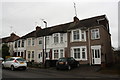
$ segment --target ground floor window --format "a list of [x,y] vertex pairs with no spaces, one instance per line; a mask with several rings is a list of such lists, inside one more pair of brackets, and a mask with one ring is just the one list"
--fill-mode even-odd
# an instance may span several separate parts
[[62,57],[64,57],[64,49],[54,49],[53,52],[53,59],[58,59]]
[[49,58],[49,52],[46,52],[46,58]]
[[87,50],[86,46],[81,46],[77,47],[72,47],[71,57],[73,57],[78,60],[87,60]]
[[28,52],[28,59],[30,59],[30,56],[31,52],[29,50]]
[[58,53],[59,55],[58,51],[59,50],[54,50],[54,59],[58,59]]

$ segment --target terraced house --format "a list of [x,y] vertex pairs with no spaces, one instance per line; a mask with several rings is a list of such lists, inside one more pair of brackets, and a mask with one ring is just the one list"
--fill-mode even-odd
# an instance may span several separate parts
[[[42,29],[41,28],[37,26],[35,30],[18,39],[16,43],[18,43],[18,47],[14,47],[16,48],[14,49],[17,54],[16,56],[23,56],[23,54],[27,61],[42,62],[43,62],[44,58],[43,57],[44,55],[46,60],[57,60],[61,57],[72,57],[79,61],[81,65],[82,64],[96,65],[107,64],[112,63],[112,56],[111,39],[111,35],[109,31],[109,23],[106,17],[106,15],[102,15],[100,16],[96,16],[91,18],[80,20],[76,17],[74,17],[72,22],[67,23],[54,26]],[[19,44],[24,48],[22,48],[20,50]],[[45,51],[45,44],[46,46],[46,54]],[[19,46],[19,52],[17,51],[18,49]],[[46,41],[45,39],[46,37]],[[23,45],[24,43],[24,47]]]

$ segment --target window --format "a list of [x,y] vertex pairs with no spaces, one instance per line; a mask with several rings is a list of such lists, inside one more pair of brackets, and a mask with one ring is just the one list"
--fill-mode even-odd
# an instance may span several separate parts
[[35,40],[33,38],[32,40],[32,44],[34,47],[35,44]]
[[81,33],[81,41],[85,41],[86,40],[86,36],[85,31],[82,30]]
[[24,40],[22,40],[22,45],[20,46],[24,47]]
[[46,43],[48,46],[49,42],[49,37],[46,37]]
[[46,58],[49,58],[49,52],[46,52]]
[[59,50],[54,50],[54,59],[58,59],[59,57],[59,55],[57,54],[59,54],[58,51]]
[[17,56],[20,56],[20,52],[18,52]]
[[32,52],[28,51],[28,58],[30,58],[30,53]]
[[38,58],[42,57],[40,56],[42,55],[38,54]]
[[79,47],[73,47],[72,50],[73,50],[72,57],[73,57],[78,60],[87,60],[87,56],[86,47],[85,46],[81,46]]
[[17,41],[15,41],[15,48],[17,48]]
[[21,57],[23,57],[23,52],[21,52]]
[[75,48],[74,51],[74,58],[79,59],[80,59],[80,48]]
[[58,43],[59,41],[59,37],[57,32],[55,35],[54,33],[54,43]]
[[34,59],[34,51],[32,51],[32,59]]
[[39,40],[39,45],[42,44],[42,40]]
[[86,57],[85,52],[86,52],[84,47],[83,49],[82,47],[82,59],[84,59],[86,58],[85,55]]
[[18,47],[20,47],[20,41],[18,41]]
[[63,33],[60,33],[60,42],[63,43]]
[[28,39],[28,46],[32,45],[31,44],[31,39]]
[[64,57],[63,50],[62,48],[60,51],[60,58]]
[[99,29],[92,29],[91,32],[91,39],[99,39],[100,37],[99,33]]
[[80,39],[79,30],[75,30],[77,31],[73,31],[73,40],[75,40],[75,41]]

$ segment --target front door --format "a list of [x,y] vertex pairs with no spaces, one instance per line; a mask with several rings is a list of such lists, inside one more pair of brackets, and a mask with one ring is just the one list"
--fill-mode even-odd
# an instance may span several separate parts
[[92,64],[101,64],[101,48],[99,47],[94,47],[96,48],[92,48]]

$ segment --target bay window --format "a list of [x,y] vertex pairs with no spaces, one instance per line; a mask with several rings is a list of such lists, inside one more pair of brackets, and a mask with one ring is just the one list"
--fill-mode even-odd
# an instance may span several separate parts
[[72,57],[73,57],[78,60],[87,60],[87,55],[86,46],[81,46],[77,47],[72,47],[72,54],[71,52]]

